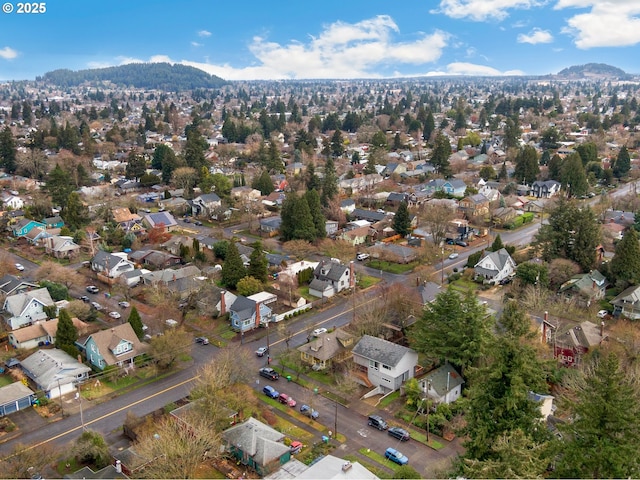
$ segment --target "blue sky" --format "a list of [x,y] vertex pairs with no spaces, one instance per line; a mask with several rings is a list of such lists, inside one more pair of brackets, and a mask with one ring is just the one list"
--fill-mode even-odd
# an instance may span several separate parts
[[10,0],[13,12],[0,14],[0,80],[31,79],[57,68],[81,69],[117,65],[134,61],[167,61],[192,65],[229,80],[304,78],[369,78],[438,75],[499,75],[518,74],[533,75],[555,73],[568,66],[594,62],[614,65],[630,73],[640,73],[640,0],[431,0],[399,2],[373,0],[271,1],[250,0],[231,2],[208,0],[163,1],[127,0],[50,0],[46,2],[46,12],[38,14],[17,14],[17,2]]

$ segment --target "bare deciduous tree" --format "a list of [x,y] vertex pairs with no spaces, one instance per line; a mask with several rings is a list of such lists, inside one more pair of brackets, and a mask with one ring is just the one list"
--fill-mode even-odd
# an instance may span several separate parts
[[76,271],[69,269],[58,263],[53,261],[44,261],[36,271],[35,274],[35,278],[39,280],[47,280],[64,285],[68,289],[74,286],[80,286],[83,282],[83,277],[79,275]]
[[21,444],[17,444],[9,455],[0,461],[0,477],[9,479],[13,478],[17,479],[22,478],[42,478],[36,476],[42,473],[59,454],[49,443],[34,448]]
[[427,230],[432,236],[434,244],[438,245],[447,237],[447,227],[449,223],[455,216],[455,212],[447,206],[443,204],[432,204],[434,205],[425,204],[422,208],[419,214],[420,220],[425,226]]

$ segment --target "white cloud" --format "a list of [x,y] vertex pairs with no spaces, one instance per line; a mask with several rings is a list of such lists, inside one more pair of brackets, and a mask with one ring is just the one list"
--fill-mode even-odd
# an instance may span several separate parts
[[563,32],[572,36],[577,47],[583,49],[599,47],[610,47],[631,46],[640,43],[640,3],[636,0],[559,0],[554,9],[577,8],[590,8],[589,12],[577,14],[569,18]]
[[203,44],[198,42],[192,41],[191,44],[191,46],[198,48],[203,46]]
[[474,21],[503,20],[508,16],[508,10],[515,9],[528,9],[546,4],[549,0],[440,0],[439,8],[431,11],[431,13],[441,13],[453,18],[467,18]]
[[211,32],[210,32],[206,30],[201,30],[196,34],[200,37],[209,37],[212,35]]
[[528,43],[533,45],[543,43],[551,43],[553,40],[553,35],[547,30],[543,30],[538,28],[534,28],[529,34],[518,34],[517,39],[518,43]]
[[525,74],[520,70],[511,70],[502,72],[492,67],[464,62],[455,62],[447,65],[446,69],[443,71],[435,71],[429,72],[425,75],[427,76],[459,75],[464,76],[520,76]]
[[0,58],[7,60],[11,60],[17,57],[19,53],[15,50],[9,47],[5,47],[1,49],[0,50]]

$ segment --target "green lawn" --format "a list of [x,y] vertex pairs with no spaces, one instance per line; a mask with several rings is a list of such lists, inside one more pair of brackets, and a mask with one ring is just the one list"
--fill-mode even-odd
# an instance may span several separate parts
[[381,279],[377,277],[367,276],[368,275],[357,276],[358,283],[358,287],[362,289],[365,289],[377,284],[381,281]]
[[387,396],[379,403],[379,407],[381,408],[385,408],[389,405],[400,396],[400,392],[397,390]]
[[411,438],[432,448],[435,450],[439,450],[445,447],[443,444],[432,438],[427,442],[426,432],[419,431],[411,428],[410,427],[409,431]]
[[370,471],[379,478],[384,479],[390,479],[394,477],[388,473],[388,472],[369,462],[363,460],[359,457],[355,455],[345,455],[343,458],[346,460],[353,462],[358,462]]
[[385,458],[383,454],[380,454],[376,452],[366,448],[361,448],[358,452],[377,462],[393,470],[396,470],[401,466]]
[[385,261],[379,260],[371,260],[367,265],[368,267],[384,271],[390,273],[399,274],[403,274],[412,271],[415,267],[419,265],[419,262],[412,262],[407,264],[403,264],[393,263]]
[[12,378],[8,375],[3,374],[1,375],[0,376],[0,387],[2,387],[10,384],[13,383]]

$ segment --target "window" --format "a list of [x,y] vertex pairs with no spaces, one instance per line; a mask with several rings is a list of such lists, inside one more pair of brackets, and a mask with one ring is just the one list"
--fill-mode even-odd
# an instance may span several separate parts
[[391,370],[391,367],[387,365],[383,364],[382,363],[382,368],[387,370]]
[[374,368],[372,369],[378,370],[379,368],[379,362],[371,360],[369,360],[369,368]]

